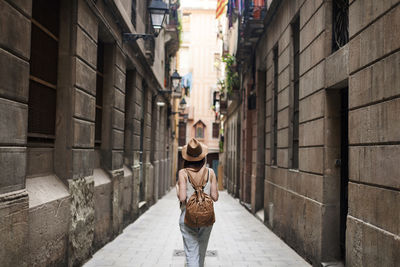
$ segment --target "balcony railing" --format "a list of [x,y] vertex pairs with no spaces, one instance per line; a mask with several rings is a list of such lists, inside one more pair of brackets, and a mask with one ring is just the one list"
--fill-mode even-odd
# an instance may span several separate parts
[[178,10],[180,6],[180,4],[179,0],[170,0],[169,3],[169,14],[167,18],[167,27],[169,28],[178,27],[179,23],[179,19]]
[[256,43],[263,32],[264,28],[264,20],[267,9],[265,0],[245,0],[244,4],[244,9],[240,18],[239,29],[240,42],[239,43],[239,58],[241,58],[252,51],[253,47]]

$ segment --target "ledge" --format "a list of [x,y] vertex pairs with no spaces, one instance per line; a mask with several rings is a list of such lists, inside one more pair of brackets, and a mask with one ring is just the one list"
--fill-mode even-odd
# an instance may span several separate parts
[[124,165],[123,164],[124,177],[127,177],[132,176],[132,172],[133,173],[128,166]]
[[37,206],[60,199],[64,198],[69,197],[69,193],[67,187],[63,184],[61,180],[54,175],[49,175],[45,176],[31,178],[26,178],[26,189],[28,193],[29,197],[29,208]]
[[325,59],[325,64],[326,62],[325,69],[325,87],[327,88],[338,89],[342,88],[346,86],[349,75],[349,48],[347,44],[341,48]]
[[106,184],[111,183],[111,180],[107,174],[103,169],[99,168],[95,168],[93,171],[94,185],[95,187],[98,186]]

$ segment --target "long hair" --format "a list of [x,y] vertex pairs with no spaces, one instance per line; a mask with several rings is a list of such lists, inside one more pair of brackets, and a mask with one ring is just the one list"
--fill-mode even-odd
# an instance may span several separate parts
[[200,168],[204,165],[206,161],[206,157],[201,160],[199,161],[190,161],[184,160],[184,166],[182,167],[187,168]]

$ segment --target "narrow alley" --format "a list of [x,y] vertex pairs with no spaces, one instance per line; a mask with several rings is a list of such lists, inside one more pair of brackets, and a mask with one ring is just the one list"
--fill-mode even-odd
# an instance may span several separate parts
[[[205,267],[218,266],[240,267],[249,266],[265,266],[272,267],[279,266],[292,267],[311,266],[251,214],[235,199],[223,191],[220,195],[219,201],[215,203],[216,221],[211,236],[206,258]],[[116,266],[121,267],[128,266],[132,267],[155,266],[184,266],[185,259],[183,251],[182,239],[178,224],[179,211],[178,204],[175,194],[175,190],[172,190],[161,199],[136,221],[124,229],[123,233],[94,254],[92,259],[87,262],[84,267]]]
[[[177,180],[182,185],[179,197],[183,202],[193,190],[178,172],[182,169],[199,171],[196,196],[200,196],[201,167],[207,166],[212,172],[201,190],[210,196],[195,223],[190,224],[190,204],[186,226],[202,226],[198,237],[182,225],[188,259],[202,262],[213,219],[212,202],[220,191],[220,198],[215,204],[216,219],[205,259],[206,266],[230,266],[400,267],[400,118],[400,0],[40,0],[0,0],[0,267],[185,266],[185,253],[178,220],[180,212],[174,188]],[[192,253],[192,245],[202,247],[201,253]]]

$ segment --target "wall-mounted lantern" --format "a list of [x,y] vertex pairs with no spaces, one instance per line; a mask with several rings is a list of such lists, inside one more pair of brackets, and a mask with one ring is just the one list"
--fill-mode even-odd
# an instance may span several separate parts
[[151,4],[149,5],[148,10],[150,14],[152,27],[154,31],[154,34],[139,34],[127,33],[123,33],[123,40],[124,42],[131,41],[135,41],[141,38],[147,40],[147,39],[151,39],[158,36],[163,27],[163,25],[166,15],[169,12],[168,5],[161,0],[152,0]]
[[178,70],[175,70],[171,77],[173,89],[174,92],[180,94],[181,92],[181,80],[182,78],[177,71]]
[[182,100],[180,101],[178,109],[183,112],[185,110],[187,103],[185,99],[186,98],[182,98]]

